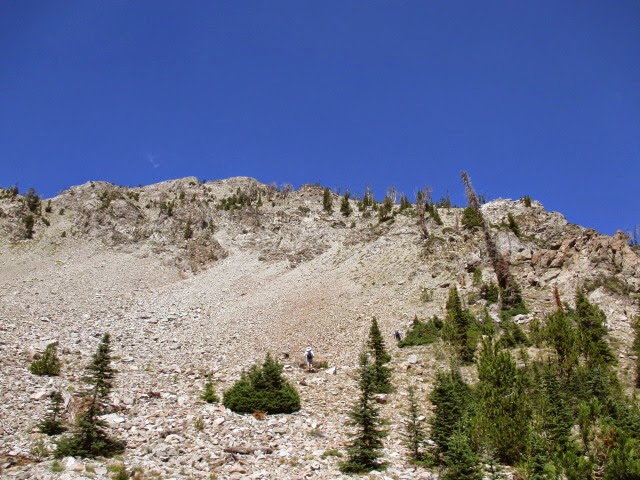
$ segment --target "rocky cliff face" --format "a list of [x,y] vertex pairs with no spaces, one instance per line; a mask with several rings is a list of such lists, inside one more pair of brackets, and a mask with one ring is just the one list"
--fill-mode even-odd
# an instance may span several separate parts
[[[0,192],[0,396],[0,452],[5,452],[3,473],[21,478],[49,478],[51,461],[12,466],[20,456],[29,457],[39,435],[31,430],[46,408],[45,394],[54,386],[70,394],[77,390],[81,374],[102,333],[110,330],[119,373],[110,423],[128,445],[124,463],[169,478],[207,478],[212,471],[220,478],[340,478],[335,458],[321,453],[342,447],[348,437],[344,424],[356,387],[354,370],[371,315],[377,316],[390,346],[392,329],[405,328],[415,315],[422,318],[442,314],[449,285],[456,285],[472,309],[483,308],[473,277],[478,270],[486,282],[494,277],[480,230],[461,228],[462,208],[439,209],[443,224],[427,223],[428,239],[418,228],[414,209],[408,209],[381,223],[372,209],[360,211],[352,199],[353,213],[347,218],[339,212],[340,197],[333,195],[333,213],[324,212],[321,186],[304,186],[298,190],[264,185],[248,177],[202,183],[193,177],[132,189],[95,181],[75,187],[37,205],[8,191]],[[568,223],[560,213],[548,212],[537,202],[495,200],[482,206],[499,250],[507,259],[531,313],[516,319],[524,324],[553,310],[553,287],[570,303],[577,287],[586,289],[591,300],[604,310],[624,375],[631,338],[630,320],[637,314],[640,291],[640,259],[621,232],[612,238]],[[270,416],[263,422],[202,403],[197,398],[207,372],[213,372],[218,391],[228,388],[243,369],[262,358],[267,351],[283,358],[287,375],[300,386],[303,410],[294,416]],[[447,360],[439,346],[420,347],[409,352],[391,347],[398,393],[390,396],[384,409],[393,426],[399,426],[406,384],[418,378],[424,396],[437,367]],[[28,373],[29,358],[47,342],[57,339],[64,364],[62,375],[51,380]],[[389,478],[430,478],[428,473],[408,465],[397,429],[393,427],[386,454],[392,465]],[[308,376],[296,367],[308,344],[338,372]],[[95,472],[88,476],[83,461],[67,461],[69,478],[105,477],[105,462],[92,462]],[[269,446],[275,453],[241,457],[225,454],[227,446]],[[509,213],[519,223],[519,237],[507,227]],[[196,417],[204,420],[204,430],[194,428]],[[33,218],[32,234],[24,219]]]

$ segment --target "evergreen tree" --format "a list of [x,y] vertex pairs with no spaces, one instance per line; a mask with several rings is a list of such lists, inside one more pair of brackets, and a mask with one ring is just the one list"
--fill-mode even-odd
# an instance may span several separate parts
[[384,200],[378,210],[378,218],[381,223],[390,219],[392,215],[393,205],[393,201],[389,196],[385,196]]
[[24,222],[25,228],[25,238],[28,239],[32,239],[33,237],[34,231],[33,226],[34,228],[35,221],[34,216],[31,214],[26,214],[22,219],[23,224]]
[[449,443],[449,447],[444,456],[445,470],[440,478],[443,480],[481,480],[483,476],[480,470],[478,457],[471,448],[468,434],[462,430],[457,430],[451,437]]
[[329,188],[324,188],[323,195],[323,210],[328,213],[332,213],[333,211],[333,202],[331,192]]
[[430,437],[436,446],[436,455],[444,454],[449,448],[450,441],[455,432],[464,428],[463,423],[467,421],[472,405],[471,390],[462,377],[458,368],[452,365],[449,372],[437,371],[433,389],[430,394],[429,399],[433,406],[433,415],[430,420]]
[[443,330],[443,337],[452,343],[456,349],[461,360],[466,363],[472,363],[475,350],[475,337],[471,329],[475,321],[473,315],[466,309],[464,309],[456,287],[454,285],[449,291],[449,296],[446,305],[447,316],[446,314]]
[[386,350],[385,344],[375,316],[372,319],[367,345],[373,359],[372,367],[374,376],[375,389],[377,393],[386,393],[390,392],[392,388],[391,381],[391,369],[385,365],[392,359]]
[[403,194],[401,197],[400,202],[399,211],[401,212],[405,210],[410,209],[412,206],[407,196]]
[[88,458],[100,456],[111,456],[124,451],[124,443],[108,436],[106,431],[107,423],[99,417],[104,414],[104,403],[108,401],[108,397],[112,388],[115,371],[111,366],[111,357],[110,338],[109,334],[105,332],[88,368],[84,379],[91,387],[87,393],[86,404],[86,409],[77,415],[75,427],[71,435],[62,439],[58,442],[54,455],[58,458],[69,456],[78,456]]
[[262,366],[254,365],[247,371],[243,372],[240,379],[228,390],[223,394],[223,404],[228,408],[238,413],[253,413],[257,411],[261,411],[273,414],[282,413],[291,413],[300,410],[300,398],[296,388],[282,376],[283,367],[268,353]]
[[344,194],[342,198],[341,203],[340,210],[343,216],[347,217],[351,215],[352,211],[352,207],[351,207],[349,199],[350,199],[350,192],[347,190]]
[[61,420],[62,414],[62,410],[63,398],[59,391],[55,391],[51,396],[50,405],[48,412],[44,419],[39,423],[37,425],[38,429],[43,433],[47,435],[57,435],[67,430]]
[[414,386],[410,386],[407,391],[408,408],[405,414],[404,423],[405,430],[404,437],[404,443],[409,450],[412,461],[417,462],[422,461],[424,456],[422,449],[424,443],[426,439],[424,428],[420,420],[420,414]]
[[380,416],[379,408],[375,401],[376,379],[375,374],[366,352],[364,351],[360,354],[359,363],[359,382],[360,396],[349,414],[350,420],[349,425],[355,427],[356,431],[350,444],[347,448],[348,457],[346,461],[340,464],[340,468],[343,473],[363,473],[371,470],[384,468],[387,464],[379,460],[383,444],[382,439],[387,436],[387,431],[383,429],[385,422]]
[[578,335],[580,350],[588,366],[607,364],[612,364],[615,358],[606,340],[607,330],[605,322],[606,317],[603,311],[597,306],[590,303],[587,297],[580,289],[576,294],[576,300],[575,317],[578,330]]
[[530,417],[527,404],[527,398],[523,388],[522,379],[514,360],[508,351],[500,349],[499,344],[488,340],[484,340],[478,363],[478,370],[479,382],[477,386],[478,404],[477,421],[478,435],[489,449],[496,452],[497,459],[512,465],[519,460],[526,447],[527,434]]
[[578,349],[577,345],[578,341],[576,330],[571,320],[562,309],[558,309],[546,317],[545,322],[544,336],[554,350],[556,355],[556,362],[559,372],[566,377],[577,364],[578,358]]
[[634,339],[632,347],[632,350],[636,356],[636,366],[635,387],[640,389],[640,316],[635,318],[635,319],[632,325],[634,330]]
[[480,226],[480,220],[478,216],[477,211],[473,207],[469,206],[464,209],[461,222],[464,228],[471,229],[475,227]]
[[31,373],[42,376],[56,376],[60,374],[61,364],[59,359],[57,356],[57,342],[47,345],[41,357],[33,361],[29,368]]

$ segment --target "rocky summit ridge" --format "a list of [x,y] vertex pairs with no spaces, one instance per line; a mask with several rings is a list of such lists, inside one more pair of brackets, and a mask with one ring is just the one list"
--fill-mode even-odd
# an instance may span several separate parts
[[[95,181],[71,188],[48,200],[1,189],[0,193],[0,476],[8,478],[109,478],[109,466],[118,460],[152,478],[288,479],[343,478],[337,467],[339,458],[326,453],[343,449],[348,440],[347,413],[357,393],[355,369],[372,315],[377,317],[391,352],[396,392],[384,398],[383,413],[391,425],[384,452],[391,468],[377,476],[395,479],[437,478],[433,472],[409,464],[400,434],[407,384],[417,382],[420,398],[425,398],[437,369],[447,364],[447,355],[441,345],[397,349],[390,333],[396,328],[406,330],[414,317],[442,316],[449,287],[455,284],[471,308],[484,306],[476,297],[473,276],[479,270],[486,282],[495,278],[480,229],[462,227],[463,208],[439,207],[441,225],[430,219],[423,234],[412,206],[381,222],[371,209],[361,210],[353,198],[349,217],[340,212],[341,197],[332,192],[333,213],[323,210],[323,188],[317,185],[287,186],[266,185],[245,176],[205,182],[192,177],[132,188]],[[640,258],[622,231],[611,237],[570,223],[559,213],[546,211],[538,201],[497,199],[481,206],[498,248],[520,286],[530,313],[515,318],[523,325],[554,310],[554,287],[570,303],[578,286],[606,313],[611,343],[620,360],[619,374],[630,385],[631,320],[639,313]],[[102,334],[110,331],[118,374],[107,421],[128,446],[121,460],[64,459],[64,473],[51,473],[51,458],[39,462],[32,453],[35,442],[50,440],[33,429],[46,410],[48,393],[55,388],[66,394],[68,415],[73,416],[73,395],[80,387],[82,373]],[[230,387],[244,369],[261,360],[268,351],[283,361],[286,376],[299,388],[303,409],[294,415],[268,415],[263,421],[198,400],[207,374],[212,373],[218,393]],[[37,377],[27,370],[34,355],[56,340],[63,365],[60,377]],[[297,367],[307,344],[333,369],[310,375]],[[240,455],[224,452],[227,447],[269,448],[271,452]],[[519,236],[507,227],[509,214],[518,222]]]

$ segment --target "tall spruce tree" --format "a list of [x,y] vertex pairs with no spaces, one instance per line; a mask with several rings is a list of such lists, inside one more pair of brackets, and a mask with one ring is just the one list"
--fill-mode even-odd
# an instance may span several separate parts
[[478,400],[476,420],[477,435],[481,438],[490,451],[495,451],[497,458],[503,462],[512,465],[519,460],[526,448],[527,435],[530,418],[526,395],[523,386],[522,377],[510,352],[501,349],[498,343],[487,339],[483,343],[478,362],[478,372],[479,382],[476,389]]
[[374,374],[375,389],[377,393],[386,393],[390,392],[392,388],[391,381],[391,369],[385,365],[392,359],[386,350],[385,343],[379,328],[376,317],[373,317],[372,320],[367,345],[373,359],[372,367]]
[[632,325],[634,330],[634,340],[632,346],[632,350],[636,356],[636,364],[635,387],[640,389],[640,316],[637,316],[634,320]]
[[85,381],[91,386],[86,396],[86,409],[77,415],[75,427],[71,435],[60,440],[57,444],[54,455],[58,458],[69,456],[79,456],[89,458],[100,456],[110,456],[124,451],[124,443],[118,440],[110,438],[106,431],[107,423],[99,417],[104,413],[104,403],[108,402],[108,397],[112,388],[115,371],[111,366],[111,350],[109,333],[104,333],[96,352],[93,356],[91,364],[87,368]]
[[578,349],[578,338],[576,330],[570,317],[559,307],[552,313],[547,316],[545,320],[545,326],[543,335],[555,352],[556,356],[556,363],[559,373],[565,377],[577,366],[579,352]]
[[380,411],[375,400],[375,393],[376,379],[375,374],[366,351],[362,351],[359,358],[359,382],[360,396],[349,414],[350,420],[349,425],[355,427],[356,431],[350,444],[347,448],[348,458],[340,464],[340,468],[343,473],[361,473],[376,469],[384,468],[387,464],[380,460],[383,438],[387,437],[387,432],[384,428],[385,421],[380,416]]
[[583,291],[577,290],[576,297],[575,317],[578,330],[579,343],[581,353],[586,362],[587,366],[591,366],[607,364],[612,364],[615,358],[606,340],[607,332],[606,323],[606,317],[604,313],[598,306],[591,304]]
[[472,397],[470,388],[465,382],[457,366],[452,365],[449,372],[440,371],[436,372],[434,387],[430,394],[429,399],[433,406],[433,415],[430,420],[430,437],[436,446],[434,454],[441,460],[443,454],[447,453],[452,436],[458,431],[465,430],[464,422],[468,421],[472,403]]
[[424,457],[423,446],[426,439],[426,434],[420,418],[421,416],[416,395],[415,388],[413,385],[408,388],[407,393],[408,408],[404,416],[404,443],[410,453],[410,457],[413,462],[418,462],[422,461]]
[[443,333],[443,337],[452,343],[456,350],[460,359],[466,363],[472,363],[475,350],[475,338],[471,329],[475,320],[473,316],[467,309],[463,308],[456,286],[452,286],[449,291],[449,295],[446,305],[447,314],[445,318]]

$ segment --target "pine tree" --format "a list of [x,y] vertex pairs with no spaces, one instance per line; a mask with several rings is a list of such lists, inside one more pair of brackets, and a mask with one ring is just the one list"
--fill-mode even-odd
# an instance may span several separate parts
[[41,357],[33,361],[29,368],[32,374],[43,376],[56,376],[60,374],[61,364],[59,359],[57,356],[57,342],[47,345]]
[[511,465],[518,461],[526,448],[527,433],[530,415],[527,404],[527,397],[524,391],[521,376],[514,360],[509,352],[500,348],[498,343],[485,339],[479,358],[478,365],[479,382],[477,386],[478,404],[478,410],[476,415],[478,434],[489,449],[495,452],[498,459]]
[[634,339],[632,349],[636,356],[636,368],[635,387],[640,389],[640,316],[635,318],[633,323],[634,335]]
[[478,457],[471,448],[468,434],[462,430],[458,430],[452,436],[449,442],[449,447],[444,457],[444,462],[447,467],[440,478],[443,480],[481,480],[483,477],[479,468],[479,461]]
[[349,199],[350,199],[350,192],[347,190],[344,194],[342,198],[341,203],[340,210],[343,216],[347,217],[351,215],[352,211],[352,207],[351,207]]
[[323,192],[323,210],[328,213],[332,213],[333,209],[332,205],[333,203],[331,193],[329,189],[330,188],[325,188]]
[[372,370],[373,368],[375,383],[375,389],[377,393],[386,393],[390,392],[392,388],[391,381],[391,369],[385,365],[392,359],[386,350],[385,344],[375,316],[372,319],[367,345],[373,359]]
[[70,436],[62,439],[58,442],[54,455],[58,458],[69,456],[78,456],[89,458],[100,456],[110,456],[124,451],[124,443],[108,436],[106,431],[107,423],[99,417],[104,413],[104,403],[108,401],[108,397],[112,387],[115,371],[111,366],[110,335],[105,332],[88,368],[84,380],[91,386],[86,399],[86,409],[78,414],[74,430]]
[[575,317],[578,330],[578,335],[580,350],[588,366],[591,366],[614,363],[615,358],[606,340],[607,332],[606,323],[606,317],[603,311],[597,306],[590,303],[587,297],[580,289],[576,294],[576,300]]
[[466,363],[472,363],[475,350],[475,340],[471,328],[475,320],[472,314],[466,309],[464,309],[456,287],[454,286],[450,289],[448,299],[446,305],[447,314],[445,318],[443,333],[443,337],[452,343],[456,349],[461,360]]
[[578,349],[577,345],[578,341],[576,330],[571,320],[562,309],[558,308],[556,311],[548,315],[545,320],[544,337],[550,344],[555,351],[556,357],[556,362],[560,375],[567,376],[577,364],[578,358]]
[[467,419],[472,405],[471,390],[462,377],[458,368],[452,364],[449,372],[437,371],[433,389],[430,394],[429,399],[433,406],[433,415],[430,421],[430,437],[436,446],[436,455],[442,455],[448,450],[450,441],[455,432],[463,428],[463,424]]
[[408,408],[405,414],[404,423],[404,441],[405,445],[409,450],[412,461],[419,462],[423,460],[424,455],[422,449],[424,443],[426,439],[426,435],[420,419],[421,415],[419,410],[418,403],[415,392],[415,388],[412,384],[407,391]]
[[50,436],[59,434],[67,430],[61,420],[62,414],[62,410],[63,398],[59,391],[55,391],[51,396],[50,405],[48,412],[44,419],[39,423],[37,425],[38,429],[43,433]]
[[348,457],[346,461],[340,464],[340,468],[343,473],[361,473],[376,469],[384,468],[387,464],[379,460],[383,443],[382,439],[387,436],[387,431],[383,429],[385,422],[380,416],[380,411],[375,401],[375,374],[366,352],[364,351],[360,354],[359,365],[359,382],[360,396],[349,414],[350,420],[349,425],[356,428],[352,441],[347,448]]
[[389,196],[385,196],[385,197],[378,211],[378,217],[380,222],[386,221],[390,219],[392,215],[393,205],[393,201]]

